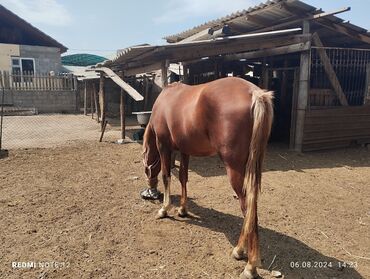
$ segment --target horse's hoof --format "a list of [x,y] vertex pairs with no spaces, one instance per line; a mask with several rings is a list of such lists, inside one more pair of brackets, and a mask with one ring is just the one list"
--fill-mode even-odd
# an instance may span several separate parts
[[187,210],[181,207],[179,208],[178,208],[177,212],[179,217],[182,217],[183,218],[188,216],[188,214]]
[[253,279],[257,278],[257,274],[256,272],[252,273],[250,270],[246,270],[246,269],[240,274],[239,278],[242,279]]
[[232,255],[234,259],[238,260],[242,260],[246,258],[246,255],[244,251],[239,252],[241,251],[237,248],[239,247],[234,247],[233,252],[232,250]]
[[258,277],[258,275],[256,269],[257,268],[252,268],[251,270],[251,267],[248,263],[244,270],[240,275],[239,278],[242,279],[254,279]]
[[156,219],[162,219],[168,216],[167,215],[166,209],[165,211],[162,207],[158,212],[156,216]]

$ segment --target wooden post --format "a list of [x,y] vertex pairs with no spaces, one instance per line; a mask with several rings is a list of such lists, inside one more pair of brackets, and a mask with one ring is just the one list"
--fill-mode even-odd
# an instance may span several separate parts
[[259,82],[259,87],[263,88],[264,89],[268,90],[269,80],[269,71],[267,67],[267,63],[266,58],[264,58],[262,63],[261,78]]
[[215,59],[214,62],[214,76],[215,80],[218,79],[219,79],[219,66],[218,66],[219,64],[217,59]]
[[95,107],[95,112],[97,116],[97,121],[99,124],[100,120],[99,121],[100,116],[98,104],[96,93],[96,90],[95,81],[93,81],[93,95]]
[[[121,87],[120,94],[120,115],[121,133],[121,137],[123,143],[125,139],[125,94],[126,94],[124,90]],[[121,75],[122,80],[124,77],[123,72]]]
[[93,92],[93,88],[91,83],[89,87],[91,88],[89,89],[90,95],[90,109],[92,120],[94,116],[94,107]]
[[182,64],[183,68],[183,83],[188,84],[189,84],[189,68],[187,64],[185,63]]
[[[287,77],[288,75],[286,70],[283,70],[281,73],[281,80],[280,95],[281,93],[280,100],[280,110],[284,113],[286,113],[287,93]],[[284,61],[284,68],[288,68],[288,61],[286,58]]]
[[365,87],[364,100],[364,104],[370,104],[370,63],[366,65],[366,80]]
[[149,97],[149,84],[150,80],[148,76],[144,76],[144,77],[143,81],[145,90],[144,101],[144,106],[143,110],[145,111],[149,110],[149,99],[148,101]]
[[99,141],[100,142],[102,142],[105,131],[108,121],[104,121],[104,123],[102,122],[103,123],[101,131],[101,135]]
[[85,79],[84,84],[84,115],[87,115],[87,84]]
[[103,131],[105,123],[106,111],[105,97],[104,84],[104,73],[100,72],[99,92],[99,98],[101,117],[101,131]]
[[298,68],[294,70],[293,92],[292,97],[291,118],[290,133],[290,139],[289,148],[294,151],[295,145],[295,138],[296,124],[297,104],[298,100],[299,80],[299,70]]
[[166,60],[162,62],[161,71],[162,84],[162,88],[163,88],[168,85],[168,76],[167,78],[168,72],[169,62],[170,61]]
[[[305,115],[307,107],[308,97],[309,84],[310,70],[310,53],[307,51],[301,53],[300,62],[300,68],[298,89],[297,104],[295,130],[295,137],[294,150],[301,152],[302,148],[304,133],[304,127]],[[303,34],[307,34],[310,32],[310,28],[309,21],[303,21]]]
[[[126,98],[126,94],[125,89],[124,91],[122,87],[121,89],[120,96],[120,101],[119,110],[120,114],[121,130],[121,140],[117,141],[120,143],[124,143],[125,142],[126,134],[126,121],[125,110]],[[124,77],[124,76],[123,72],[120,72],[120,77],[123,81]]]

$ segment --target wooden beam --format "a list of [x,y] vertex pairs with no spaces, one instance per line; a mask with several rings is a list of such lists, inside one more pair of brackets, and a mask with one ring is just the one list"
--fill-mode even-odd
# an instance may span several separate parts
[[90,97],[90,109],[92,120],[94,117],[94,107],[93,92],[93,88],[91,83],[89,87],[89,89],[90,95],[89,93]]
[[364,104],[370,104],[370,64],[369,62],[366,66],[366,81],[365,85],[364,100]]
[[263,60],[262,69],[262,74],[260,80],[259,87],[264,88],[262,89],[268,90],[269,84],[269,70],[266,65],[267,63],[266,59]]
[[121,139],[124,140],[125,140],[125,126],[126,128],[125,121],[125,93],[123,89],[121,87],[120,98],[120,115],[121,133]]
[[106,128],[108,121],[104,120],[105,121],[101,123],[103,123],[102,126],[101,131],[101,135],[99,141],[100,142],[102,142],[103,138]]
[[161,69],[162,62],[156,62],[156,63],[147,65],[134,68],[127,69],[124,73],[126,77],[138,74],[146,73],[154,71]]
[[[305,115],[307,107],[308,99],[309,84],[310,64],[310,53],[307,51],[301,53],[300,64],[299,81],[298,88],[297,105],[296,112],[295,116],[296,116],[295,130],[294,149],[301,153],[302,149],[304,135]],[[303,22],[303,34],[310,34],[310,24],[307,20]]]
[[244,59],[251,59],[265,57],[278,55],[282,55],[292,53],[304,51],[310,49],[311,45],[310,41],[306,41],[308,42],[295,44],[280,47],[265,49],[238,54],[228,55],[227,54],[224,58],[226,61]]
[[150,80],[148,76],[144,76],[144,77],[143,81],[145,90],[144,97],[144,106],[143,110],[145,111],[149,110],[149,84]]
[[293,88],[292,97],[291,116],[290,135],[289,144],[289,148],[292,150],[296,149],[295,148],[295,142],[297,115],[297,105],[298,99],[299,81],[299,77],[300,71],[297,67],[294,71],[294,75]]
[[85,80],[84,85],[84,115],[87,115],[87,83]]
[[314,33],[312,38],[314,43],[318,47],[317,50],[318,54],[323,64],[324,68],[325,71],[334,90],[342,106],[348,106],[348,103],[345,95],[339,81],[335,72],[332,66],[329,58],[326,52],[324,48],[323,50],[323,45],[317,33]]
[[105,67],[98,67],[100,68],[95,68],[91,70],[86,70],[89,71],[94,71],[101,72],[101,76],[104,73],[107,77],[111,78],[113,82],[114,82],[119,86],[125,90],[135,101],[141,101],[144,99],[143,96],[127,83],[122,80],[119,76],[110,69]]
[[106,114],[105,94],[104,85],[104,79],[105,81],[104,73],[102,72],[100,73],[99,92],[99,100],[101,116],[101,130],[103,133],[104,126],[106,122],[105,120]]
[[162,88],[163,88],[168,85],[168,70],[169,62],[170,61],[166,60],[162,62],[161,71]]
[[97,121],[99,124],[100,120],[100,111],[98,106],[98,102],[96,94],[96,89],[95,82],[93,79],[93,95],[95,107],[95,111],[97,116]]
[[[201,56],[199,52],[214,50],[213,51],[217,56],[219,51],[236,45],[240,48],[243,43],[244,46],[254,43],[256,49],[260,47],[262,41],[268,41],[271,39],[281,38],[282,35],[288,35],[302,30],[299,28],[292,28],[294,29],[281,30],[269,32],[265,32],[256,34],[246,34],[206,40],[179,44],[174,44],[163,46],[159,46],[150,52],[145,53],[136,57],[134,59],[121,64],[122,69],[126,70],[133,68],[140,67],[156,63],[167,59],[171,62],[180,62],[185,60],[181,60],[187,52],[190,55],[198,54],[197,56],[188,58],[186,61],[207,56],[212,56],[207,53]],[[258,45],[255,41],[259,41]],[[229,50],[229,53],[234,51]],[[255,38],[261,38],[259,40]],[[247,45],[246,42],[250,42]]]
[[[183,62],[197,59],[208,56],[217,56],[225,54],[235,53],[264,48],[272,48],[287,45],[287,43],[293,44],[306,42],[309,36],[303,35],[292,35],[273,38],[268,38],[261,40],[256,40],[255,38],[251,38],[240,40],[225,40],[213,45],[207,44],[203,46],[187,46],[186,50],[170,49],[163,53],[163,56],[154,56],[144,62],[153,64],[158,62],[158,60],[163,60],[167,59],[173,62]],[[134,68],[143,66],[141,61],[137,61],[135,62],[131,62],[123,65],[124,69]]]

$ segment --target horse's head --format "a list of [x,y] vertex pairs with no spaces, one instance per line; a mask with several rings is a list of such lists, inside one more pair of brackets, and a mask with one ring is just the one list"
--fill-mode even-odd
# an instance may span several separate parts
[[149,185],[156,188],[158,181],[157,177],[161,169],[161,163],[159,154],[156,143],[156,138],[152,129],[149,124],[146,129],[144,134],[143,145],[143,163],[145,168],[145,172],[148,180]]

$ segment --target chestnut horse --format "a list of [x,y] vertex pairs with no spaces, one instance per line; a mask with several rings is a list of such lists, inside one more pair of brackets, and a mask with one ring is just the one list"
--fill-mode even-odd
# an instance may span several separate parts
[[187,192],[186,185],[188,177],[188,170],[189,156],[208,156],[218,154],[224,163],[230,183],[239,198],[241,209],[244,216],[244,222],[237,246],[233,250],[233,256],[237,259],[243,258],[247,250],[248,263],[240,277],[245,278],[254,278],[256,274],[256,267],[260,265],[260,257],[258,235],[257,199],[261,186],[262,165],[273,119],[272,92],[267,92],[249,82],[239,78],[228,77],[204,84],[192,86],[179,83],[175,83],[168,86],[161,92],[153,107],[152,114],[144,135],[143,149],[145,170],[150,188],[156,188],[158,181],[157,176],[162,169],[164,188],[164,195],[163,206],[157,214],[157,218],[165,218],[171,205],[170,192],[170,183],[171,153],[177,149],[181,154],[179,177],[182,186],[181,205],[178,211],[179,216],[185,216],[187,212]]

